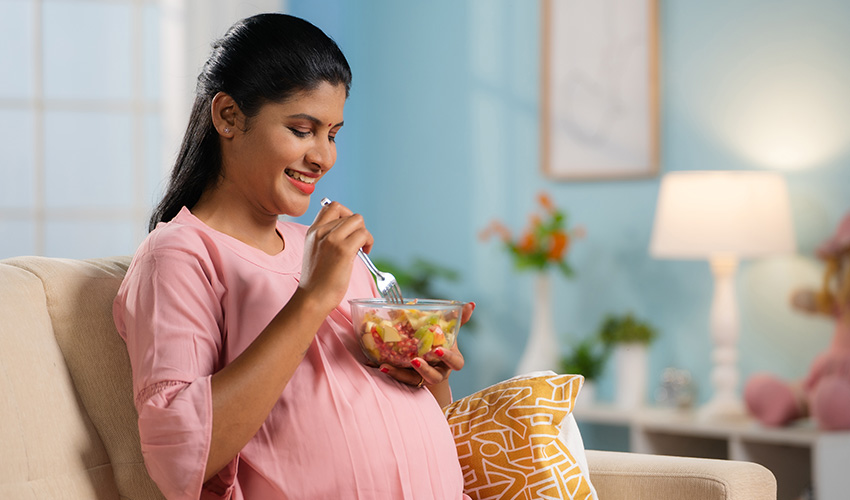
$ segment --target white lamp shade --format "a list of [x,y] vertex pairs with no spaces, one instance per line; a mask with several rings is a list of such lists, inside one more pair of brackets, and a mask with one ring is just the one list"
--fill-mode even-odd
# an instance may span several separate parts
[[793,252],[795,248],[787,189],[784,178],[777,173],[753,171],[679,171],[666,174],[661,181],[649,253],[656,257],[667,258],[700,259],[716,256],[728,256],[742,258]]

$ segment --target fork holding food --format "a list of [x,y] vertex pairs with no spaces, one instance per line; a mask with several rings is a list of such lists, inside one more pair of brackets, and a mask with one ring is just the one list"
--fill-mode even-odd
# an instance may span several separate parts
[[[445,348],[437,347],[428,353],[432,358],[427,361],[423,355],[411,357],[405,366],[386,362],[379,365],[380,371],[404,383],[419,388],[427,386],[442,407],[449,404],[452,400],[448,379],[450,372],[462,369],[464,365],[464,359],[454,341],[451,346]],[[329,238],[330,228],[341,228],[347,225],[360,231],[361,217],[342,205],[326,198],[321,201],[322,207],[308,233],[308,245],[313,232],[312,238],[320,241]],[[464,303],[458,319],[460,325],[468,321],[475,307],[475,303]],[[369,252],[372,243],[364,249]],[[341,236],[351,233],[341,232]],[[354,330],[360,325],[353,325]],[[435,356],[439,361],[433,362]]]

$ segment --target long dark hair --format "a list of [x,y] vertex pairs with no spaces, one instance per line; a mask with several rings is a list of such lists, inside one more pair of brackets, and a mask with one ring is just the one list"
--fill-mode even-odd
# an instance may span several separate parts
[[152,231],[158,223],[170,221],[184,205],[191,208],[197,203],[205,189],[217,182],[222,167],[219,137],[211,119],[211,101],[218,92],[225,92],[231,96],[247,118],[255,117],[263,104],[269,102],[282,102],[299,92],[314,89],[324,82],[345,86],[347,98],[351,84],[351,69],[336,43],[315,26],[305,20],[284,14],[261,14],[238,21],[213,46],[212,52],[198,77],[196,95],[187,129],[176,160],[166,192],[151,216],[148,229]]

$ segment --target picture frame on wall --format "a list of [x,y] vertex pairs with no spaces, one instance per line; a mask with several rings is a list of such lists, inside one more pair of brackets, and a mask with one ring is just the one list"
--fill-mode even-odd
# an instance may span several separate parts
[[544,176],[558,180],[611,180],[657,176],[659,165],[657,0],[542,0],[541,81],[541,156]]

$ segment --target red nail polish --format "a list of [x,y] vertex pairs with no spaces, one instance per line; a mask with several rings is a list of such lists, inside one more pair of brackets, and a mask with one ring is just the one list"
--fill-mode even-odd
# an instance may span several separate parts
[[411,363],[415,368],[419,368],[421,364],[420,360],[418,359],[413,359],[411,362]]
[[387,367],[383,366],[381,368],[380,366],[380,371],[385,374],[389,372],[389,369]]
[[445,353],[444,352],[442,348],[439,348],[435,349],[435,354],[440,357],[444,356]]

